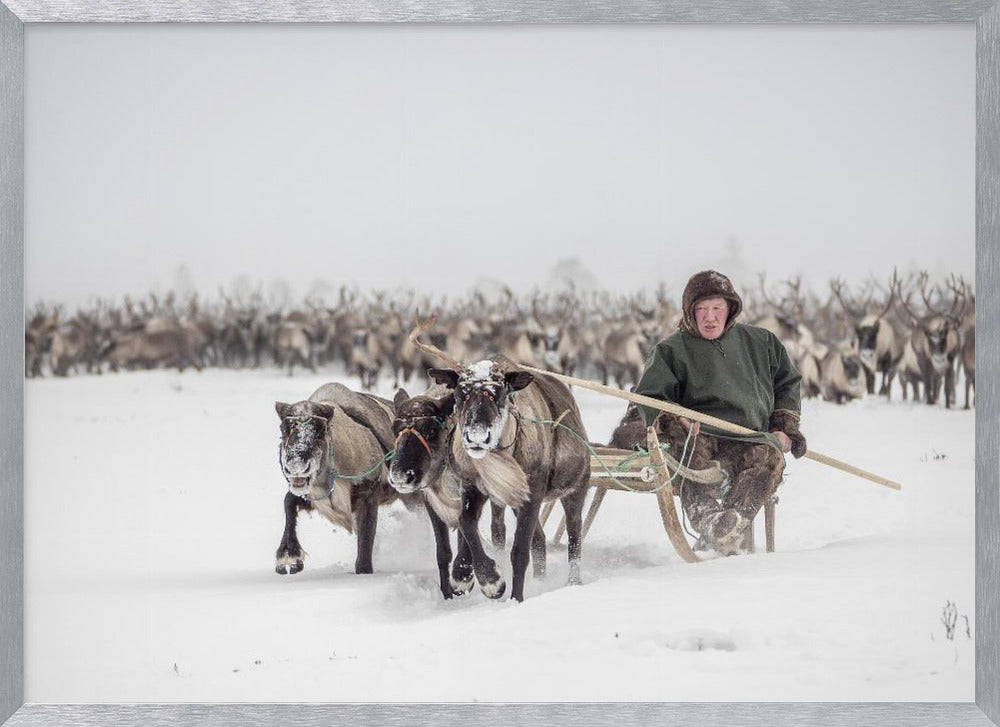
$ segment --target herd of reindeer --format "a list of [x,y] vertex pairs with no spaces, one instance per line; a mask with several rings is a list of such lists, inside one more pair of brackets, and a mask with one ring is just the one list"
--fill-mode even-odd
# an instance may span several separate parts
[[[268,307],[260,293],[235,300],[220,290],[220,298],[208,304],[193,296],[180,303],[173,294],[134,301],[126,296],[121,304],[99,301],[70,315],[61,307],[39,303],[26,313],[25,374],[29,377],[157,368],[254,368],[266,366],[315,370],[338,365],[359,378],[363,389],[372,390],[382,376],[391,375],[395,387],[441,363],[414,346],[408,336],[421,316],[436,315],[436,324],[426,339],[458,360],[475,361],[496,353],[523,364],[628,388],[636,384],[652,346],[676,328],[680,308],[662,286],[651,294],[580,293],[575,290],[518,296],[508,289],[492,301],[477,293],[460,300],[433,300],[414,292],[362,294],[342,286],[335,306],[311,299],[292,309]],[[964,380],[966,409],[975,385],[975,297],[971,285],[956,275],[934,282],[925,271],[902,280],[894,270],[893,275],[850,285],[837,278],[822,295],[804,290],[799,278],[769,284],[762,274],[753,289],[744,289],[743,321],[772,330],[783,342],[802,376],[802,395],[840,403],[876,393],[889,397],[897,379],[904,398],[934,404],[955,405],[958,375]]]

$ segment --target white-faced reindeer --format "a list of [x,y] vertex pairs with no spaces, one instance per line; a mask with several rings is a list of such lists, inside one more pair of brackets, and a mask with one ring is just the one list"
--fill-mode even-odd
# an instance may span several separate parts
[[[299,511],[317,511],[333,524],[357,535],[356,573],[373,573],[372,558],[379,506],[400,498],[400,494],[388,485],[388,468],[383,461],[393,445],[391,426],[393,414],[390,406],[367,395],[351,391],[339,383],[323,384],[306,400],[291,404],[276,401],[275,408],[281,422],[280,465],[288,486],[284,499],[285,530],[276,553],[276,572],[283,575],[299,573],[303,568],[303,552],[297,537],[297,519]],[[416,497],[405,497],[404,502],[411,506],[417,503]]]
[[[454,424],[446,467],[461,484],[461,513],[458,523],[460,535],[458,552],[452,567],[452,584],[457,593],[469,592],[474,576],[486,596],[499,599],[507,588],[495,562],[486,554],[477,528],[480,516],[487,499],[514,509],[517,521],[511,553],[513,572],[511,598],[520,601],[524,599],[524,581],[530,553],[536,576],[545,573],[545,542],[537,521],[543,501],[560,498],[566,515],[569,550],[569,582],[579,584],[582,540],[582,509],[590,474],[590,460],[580,412],[567,387],[550,378],[524,371],[506,357],[497,356],[466,367],[438,350],[442,359],[451,362],[451,368],[430,369],[431,378],[452,391]],[[559,421],[562,426],[538,423]]]
[[872,299],[863,305],[858,305],[839,278],[831,282],[831,289],[849,318],[853,334],[853,347],[864,368],[866,389],[869,394],[874,393],[876,374],[882,373],[879,394],[891,399],[891,386],[902,356],[902,338],[897,332],[888,316],[895,301],[899,284],[898,277],[895,270],[890,281],[886,301],[877,314],[866,311]]
[[[946,409],[956,402],[955,383],[955,361],[961,350],[959,332],[966,304],[964,286],[952,285],[953,298],[949,309],[937,308],[932,304],[928,286],[929,280],[926,272],[921,272],[919,279],[919,288],[925,307],[924,315],[918,315],[910,308],[908,298],[901,298],[902,306],[911,320],[912,332],[905,345],[900,368],[900,377],[905,389],[907,383],[913,386],[916,399],[918,384],[923,386],[924,400],[927,404],[936,404],[943,383]],[[939,289],[939,298],[945,297]]]

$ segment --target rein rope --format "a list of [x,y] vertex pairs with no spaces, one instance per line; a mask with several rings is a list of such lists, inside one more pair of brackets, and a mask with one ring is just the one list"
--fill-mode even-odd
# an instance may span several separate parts
[[[362,473],[353,475],[338,473],[333,466],[333,442],[328,440],[328,445],[327,449],[329,470],[328,475],[328,485],[332,490],[336,479],[352,480],[363,479],[377,470],[393,457],[395,453],[395,448],[389,451],[375,462],[374,466]],[[306,423],[310,420],[315,419],[328,423],[329,419],[316,415],[286,417],[285,419],[301,425]],[[315,502],[327,499],[331,496],[332,492],[327,495],[316,497],[310,497],[307,493],[299,496],[309,502]],[[289,434],[283,438],[283,444],[288,441]]]
[[[679,471],[675,471],[671,474],[666,464],[660,465],[655,465],[650,462],[649,466],[666,470],[668,474],[667,481],[654,489],[635,489],[615,477],[615,473],[623,472],[625,465],[638,458],[648,456],[648,451],[637,446],[637,452],[624,459],[612,470],[586,439],[573,429],[560,421],[566,415],[566,411],[556,420],[549,420],[523,416],[518,413],[517,418],[528,422],[540,424],[549,424],[560,427],[569,432],[586,446],[591,456],[597,460],[603,469],[618,486],[627,491],[635,493],[658,493],[679,476]],[[689,431],[678,463],[683,466],[689,465],[694,453],[694,446],[688,455],[689,443],[692,437]],[[665,451],[670,448],[670,443],[660,443],[660,450]],[[685,478],[681,477],[681,488]]]
[[440,429],[444,429],[444,423],[440,417],[436,416],[424,415],[426,416],[418,416],[410,417],[405,420],[408,425],[400,430],[395,440],[395,451],[399,450],[399,443],[405,434],[411,434],[415,436],[427,452],[429,456],[433,457],[432,449],[426,440],[416,427],[415,422],[419,420],[431,419],[435,421]]

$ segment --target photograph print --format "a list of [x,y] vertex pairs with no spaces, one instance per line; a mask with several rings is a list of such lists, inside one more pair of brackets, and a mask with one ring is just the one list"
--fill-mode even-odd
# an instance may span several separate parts
[[294,702],[369,703],[779,701],[972,702],[975,671],[975,26],[381,25],[34,25],[25,27],[25,702],[49,703]]

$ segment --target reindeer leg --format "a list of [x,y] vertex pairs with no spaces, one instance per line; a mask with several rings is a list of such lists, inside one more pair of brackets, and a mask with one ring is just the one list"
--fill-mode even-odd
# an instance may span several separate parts
[[[459,520],[459,530],[471,552],[473,570],[483,592],[488,598],[501,598],[506,588],[506,584],[495,563],[485,552],[479,535],[478,522],[487,497],[473,485],[465,485],[462,490],[462,510]],[[452,571],[453,578],[460,583],[463,574],[459,572],[459,563],[456,563]]]
[[949,363],[949,366],[946,370],[945,375],[944,386],[945,404],[946,408],[950,408],[955,402],[956,397],[955,374],[953,364]]
[[573,492],[561,499],[565,517],[568,545],[568,555],[569,571],[567,581],[569,585],[580,585],[582,581],[580,570],[583,536],[582,514],[587,491],[587,486],[580,486]]
[[[524,601],[523,591],[526,572],[529,559],[529,551],[531,542],[534,538],[537,530],[538,519],[541,503],[541,497],[533,497],[517,511],[517,521],[511,553],[512,573],[512,587],[511,598],[517,601]],[[531,490],[536,490],[534,483],[530,483]]]
[[499,551],[503,551],[506,545],[505,506],[491,501],[491,539],[494,550]]
[[450,583],[449,570],[451,564],[452,554],[449,532],[447,526],[428,503],[426,509],[435,538],[436,550],[436,559],[438,568],[440,589],[444,599],[450,599],[454,594]]
[[450,588],[453,595],[465,595],[471,590],[473,583],[472,554],[468,544],[460,530],[457,539],[457,551],[451,566],[452,570],[450,581]]
[[373,573],[372,557],[378,516],[378,503],[373,489],[372,493],[366,493],[359,498],[355,513],[355,520],[357,532],[357,556],[355,566],[355,573],[360,574],[369,574]]
[[866,383],[866,389],[868,394],[874,394],[875,376],[875,372],[869,370],[867,367],[863,366]]
[[541,522],[538,520],[531,542],[531,559],[533,567],[533,575],[537,578],[544,578],[546,571],[546,549],[545,534]]
[[300,509],[311,509],[311,505],[306,501],[294,495],[290,492],[286,492],[284,500],[285,529],[276,554],[276,564],[275,571],[279,574],[296,574],[303,570],[304,566],[302,549],[297,538],[297,516]]

